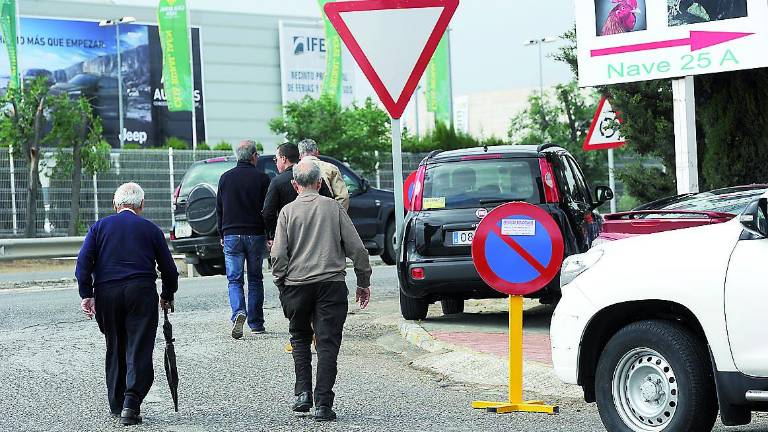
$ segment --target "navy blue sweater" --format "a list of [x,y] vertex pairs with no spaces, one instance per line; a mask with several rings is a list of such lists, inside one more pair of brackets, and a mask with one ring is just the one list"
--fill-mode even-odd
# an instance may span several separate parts
[[217,206],[218,228],[219,234],[222,238],[227,235],[265,235],[265,224],[261,213],[270,182],[269,177],[249,162],[238,162],[236,167],[226,172],[220,177],[217,194]]
[[162,277],[162,289],[161,298],[172,301],[178,286],[178,272],[162,232],[155,224],[125,209],[120,213],[103,218],[91,226],[79,254],[75,273],[78,283],[81,298],[93,297],[94,288],[98,290],[128,282],[143,282],[154,284],[157,278],[156,267],[160,270]]

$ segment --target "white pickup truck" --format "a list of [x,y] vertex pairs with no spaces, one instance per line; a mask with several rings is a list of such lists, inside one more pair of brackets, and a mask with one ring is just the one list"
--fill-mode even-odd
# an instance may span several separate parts
[[551,327],[552,354],[556,373],[564,382],[581,385],[587,402],[597,402],[602,421],[608,431],[704,431],[712,429],[719,410],[723,424],[731,426],[749,424],[752,411],[768,411],[768,201],[768,194],[750,205],[740,217],[726,223],[654,234],[601,244],[584,254],[571,256],[564,263],[562,273],[562,299],[555,311]]

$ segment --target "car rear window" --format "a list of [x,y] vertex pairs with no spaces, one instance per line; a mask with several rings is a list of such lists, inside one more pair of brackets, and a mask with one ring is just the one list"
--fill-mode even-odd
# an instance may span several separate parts
[[541,175],[537,158],[522,158],[518,159],[503,159],[468,161],[432,164],[428,166],[425,176],[423,209],[452,209],[481,207],[484,200],[507,201],[523,201],[533,204],[539,204],[543,201],[539,184]]
[[206,163],[198,164],[191,167],[186,173],[182,181],[181,189],[179,195],[182,196],[187,196],[194,187],[200,184],[208,184],[217,189],[220,176],[225,172],[232,168],[236,165],[234,161],[224,161],[226,162]]

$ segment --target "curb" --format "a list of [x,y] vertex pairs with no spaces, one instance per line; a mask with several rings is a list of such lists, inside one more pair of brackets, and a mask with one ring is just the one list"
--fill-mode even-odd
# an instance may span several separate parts
[[[437,340],[419,324],[415,322],[400,320],[399,329],[401,337],[410,344],[431,353],[411,362],[412,366],[444,375],[455,381],[480,385],[507,386],[509,377],[507,360],[493,355],[480,352],[461,346]],[[583,399],[583,393],[580,387],[562,383],[556,376],[552,367],[535,361],[524,360],[524,371],[523,390],[541,395],[564,398]]]

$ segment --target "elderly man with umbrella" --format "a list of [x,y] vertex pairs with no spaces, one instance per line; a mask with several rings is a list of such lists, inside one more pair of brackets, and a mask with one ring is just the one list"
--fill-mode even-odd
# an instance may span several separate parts
[[[154,382],[153,353],[159,318],[158,303],[166,312],[174,310],[174,295],[178,287],[178,272],[169,250],[163,233],[156,225],[140,216],[144,206],[144,192],[138,184],[127,183],[120,186],[115,193],[113,202],[116,213],[96,222],[89,230],[77,259],[76,273],[83,311],[89,319],[95,317],[106,340],[106,382],[110,411],[124,425],[134,425],[142,422],[140,406]],[[156,284],[157,276],[156,267],[161,271],[162,291],[158,299]]]

